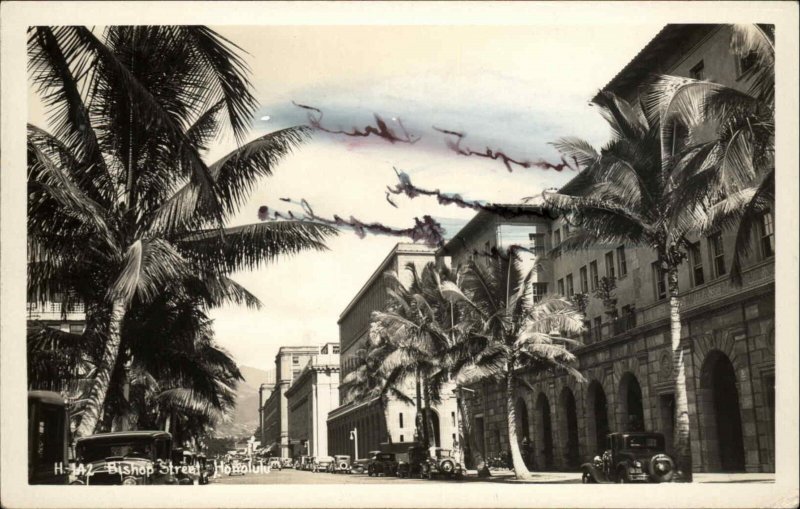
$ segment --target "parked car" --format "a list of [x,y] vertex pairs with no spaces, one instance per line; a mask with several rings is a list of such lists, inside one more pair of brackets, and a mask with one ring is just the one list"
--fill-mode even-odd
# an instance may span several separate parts
[[267,463],[269,467],[269,468],[273,469],[282,470],[283,466],[283,461],[282,463],[281,458],[276,457],[273,457],[269,458]]
[[353,473],[357,473],[359,474],[366,473],[369,461],[377,454],[378,454],[382,451],[371,451],[367,453],[365,458],[356,459],[352,462],[351,471]]
[[190,450],[174,449],[172,455],[172,464],[174,474],[179,484],[201,485],[208,484],[208,476],[204,462],[202,466],[200,461],[199,454]]
[[394,453],[379,452],[371,457],[367,465],[367,472],[369,476],[378,476],[382,475],[387,476],[395,476],[397,472],[397,461]]
[[348,455],[334,455],[334,460],[329,466],[328,471],[332,473],[350,473],[351,469],[351,457]]
[[407,453],[398,455],[400,456],[396,471],[396,476],[403,478],[409,478],[422,477],[422,466],[427,459],[427,449],[419,445],[415,445],[408,448]]
[[445,477],[453,479],[460,479],[463,477],[465,470],[464,466],[455,459],[451,450],[444,449],[437,447],[431,447],[425,460],[421,466],[421,472],[422,476],[432,479],[436,477]]
[[[28,484],[65,484],[69,482],[68,469],[69,419],[65,399],[58,393],[47,391],[28,391]],[[63,468],[57,469],[58,464]]]
[[644,482],[659,483],[672,481],[675,475],[675,463],[671,456],[666,453],[664,436],[660,433],[644,432],[620,432],[607,435],[606,444],[606,449],[601,456],[596,456],[593,461],[582,465],[582,483],[613,483]]
[[313,472],[327,472],[332,465],[333,465],[335,460],[332,456],[323,456],[315,458],[313,465]]
[[283,468],[294,468],[294,462],[291,458],[285,457],[287,458],[281,458],[281,461]]
[[76,442],[76,474],[74,484],[95,485],[179,484],[179,479],[172,473],[171,466],[172,439],[169,433],[161,431],[130,431],[98,434],[80,438]]
[[229,476],[238,475],[245,475],[246,471],[246,465],[243,458],[238,455],[231,457],[228,463],[228,466],[230,469],[228,473]]

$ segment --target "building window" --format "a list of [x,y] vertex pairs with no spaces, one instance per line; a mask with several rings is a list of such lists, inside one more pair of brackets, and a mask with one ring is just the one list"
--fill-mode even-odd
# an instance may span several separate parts
[[542,233],[529,233],[529,247],[532,253],[536,256],[543,256],[545,253],[545,235]]
[[295,355],[293,355],[292,358],[292,363],[296,365],[299,364],[299,356]]
[[591,320],[584,320],[583,323],[585,331],[585,335],[587,343],[592,337],[592,325]]
[[606,277],[611,278],[615,278],[615,274],[614,259],[613,250],[605,254],[605,261]]
[[596,340],[597,340],[601,339],[602,329],[602,317],[599,316],[594,318],[594,336]]
[[574,295],[574,291],[573,278],[572,274],[570,274],[566,276],[566,294],[568,297],[572,297]]
[[774,219],[771,212],[767,212],[762,215],[760,225],[760,240],[762,252],[762,257],[767,258],[773,256],[775,252],[774,223]]
[[627,274],[627,264],[624,246],[620,246],[616,249],[617,257],[617,261],[619,278],[624,278]]
[[691,78],[698,80],[704,80],[705,77],[704,63],[702,59],[701,61],[692,68],[691,67],[690,74]]
[[553,247],[555,248],[559,246],[561,242],[561,234],[559,229],[556,229],[553,233]]
[[666,282],[664,270],[661,267],[660,262],[654,262],[652,265],[652,271],[653,275],[655,296],[657,300],[665,299],[667,294],[666,286]]
[[[456,416],[455,412],[451,412],[451,418],[452,426],[456,427]],[[454,435],[453,435],[454,437],[456,436]]]
[[591,289],[592,291],[596,290],[599,286],[599,277],[597,263],[596,261],[592,261],[589,266],[590,277],[591,285]]
[[327,354],[328,352],[328,346],[326,345],[327,346],[323,346],[320,352],[322,354]]
[[293,380],[297,378],[300,373],[301,370],[299,369],[293,369],[292,372],[292,378]]
[[337,345],[333,345],[332,349],[332,353],[335,354],[339,354],[340,352],[339,346]]
[[695,242],[690,245],[689,250],[689,262],[691,267],[692,281],[693,286],[698,286],[704,284],[704,275],[703,271],[701,250],[700,246],[700,242]]
[[715,277],[720,277],[726,274],[725,258],[723,241],[721,233],[716,233],[708,238],[712,260],[712,264],[715,272]]
[[564,281],[563,279],[559,279],[557,282],[558,291],[559,295],[563,296],[564,294]]
[[588,281],[587,270],[586,266],[582,266],[579,271],[580,283],[580,288],[582,293],[588,293]]
[[399,427],[402,429],[404,427],[404,423],[403,412],[399,413]]
[[404,435],[401,434],[399,437],[399,441],[402,442],[404,442]]
[[540,283],[532,283],[532,299],[535,304],[541,301],[547,292],[547,283]]

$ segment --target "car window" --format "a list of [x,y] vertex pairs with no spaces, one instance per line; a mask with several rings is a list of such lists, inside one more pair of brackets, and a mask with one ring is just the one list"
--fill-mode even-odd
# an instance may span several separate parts
[[653,437],[632,436],[627,438],[627,447],[633,449],[659,449],[663,448],[663,441],[662,437],[652,436]]
[[377,459],[387,461],[392,461],[395,459],[395,455],[391,453],[384,453],[377,455]]
[[150,459],[153,455],[153,444],[149,442],[135,441],[122,441],[120,442],[107,442],[99,443],[79,444],[78,451],[79,460],[84,463],[102,460],[109,458],[137,458]]

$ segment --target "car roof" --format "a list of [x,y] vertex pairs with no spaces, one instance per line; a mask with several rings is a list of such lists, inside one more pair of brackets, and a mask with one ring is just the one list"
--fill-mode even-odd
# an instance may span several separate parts
[[58,393],[50,391],[36,390],[32,391],[28,391],[28,400],[37,400],[47,404],[52,404],[62,406],[66,405],[65,398]]
[[114,432],[97,434],[86,437],[78,438],[77,442],[82,442],[112,440],[123,438],[172,438],[170,433],[158,430],[141,430],[139,431],[132,431]]

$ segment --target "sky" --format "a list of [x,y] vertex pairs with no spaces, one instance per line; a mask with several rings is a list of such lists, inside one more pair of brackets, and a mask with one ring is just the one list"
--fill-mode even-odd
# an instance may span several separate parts
[[[464,198],[511,204],[567,182],[575,172],[516,167],[512,173],[499,161],[458,155],[445,145],[452,138],[434,128],[465,133],[461,146],[482,152],[491,147],[519,160],[559,162],[558,153],[548,144],[564,136],[576,136],[599,146],[608,140],[610,130],[588,101],[660,30],[661,24],[547,26],[222,26],[213,28],[246,51],[255,95],[260,105],[253,121],[250,138],[308,121],[307,111],[294,105],[293,101],[323,110],[322,125],[333,130],[375,125],[375,113],[396,129],[401,123],[418,142],[393,144],[376,137],[360,138],[319,132],[276,166],[272,177],[262,180],[230,225],[258,222],[257,211],[264,204],[271,209],[300,211],[280,198],[307,199],[318,215],[337,215],[404,228],[412,226],[415,218],[428,214],[443,223],[450,237],[475,213],[468,209],[439,205],[431,198],[394,197],[395,208],[385,200],[386,186],[397,183],[395,169],[408,173],[417,186],[462,194]],[[326,252],[306,252],[233,276],[264,303],[259,311],[231,305],[211,311],[218,341],[240,364],[266,370],[273,369],[278,347],[338,341],[338,316],[397,242],[408,239],[369,235],[362,239],[345,229],[328,243]],[[207,156],[210,163],[236,147],[231,136],[222,138]],[[34,124],[47,124],[41,105],[36,99],[29,99],[29,117]]]
[[[256,96],[261,105],[253,125],[253,136],[307,121],[307,111],[292,105],[293,101],[323,110],[323,126],[336,130],[373,125],[376,113],[393,126],[398,118],[412,135],[421,137],[415,144],[390,143],[385,140],[319,133],[277,167],[273,176],[260,185],[234,222],[254,222],[259,205],[286,210],[279,198],[308,199],[317,214],[350,216],[398,227],[412,226],[413,218],[429,214],[442,221],[451,236],[475,212],[451,206],[440,206],[432,199],[395,197],[396,209],[385,200],[385,187],[396,183],[394,167],[409,174],[417,186],[461,193],[465,197],[509,204],[567,182],[575,173],[531,168],[508,171],[500,161],[458,155],[446,147],[447,137],[433,127],[466,133],[462,146],[482,151],[489,147],[519,159],[558,161],[558,154],[548,143],[565,136],[578,136],[600,147],[609,137],[608,127],[588,101],[662,28],[658,25],[629,26],[448,26],[214,27],[248,52]],[[400,238],[367,235],[365,239],[343,230],[324,253],[304,253],[255,271],[233,276],[263,301],[262,310],[227,307],[213,311],[217,338],[242,364],[271,370],[279,346],[317,344],[338,339],[338,316]]]

